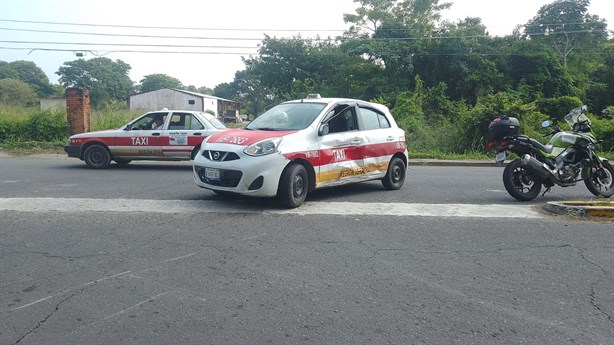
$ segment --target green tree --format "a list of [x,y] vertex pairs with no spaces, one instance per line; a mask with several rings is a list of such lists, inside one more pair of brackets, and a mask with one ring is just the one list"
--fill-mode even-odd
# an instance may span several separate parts
[[19,81],[19,75],[16,70],[12,67],[10,63],[4,61],[0,61],[0,79],[18,79]]
[[592,110],[597,113],[601,113],[610,106],[614,106],[614,38],[612,41],[606,44],[603,50],[603,59],[591,75],[591,83],[587,90],[587,102]]
[[165,88],[174,89],[183,89],[184,87],[180,80],[176,78],[169,76],[165,74],[152,74],[144,76],[140,83],[139,92],[147,92],[161,89]]
[[257,116],[266,110],[266,107],[276,103],[276,99],[272,91],[267,88],[253,72],[248,70],[235,72],[235,77],[233,83],[224,83],[216,86],[213,93],[215,96],[234,100],[240,102],[244,112],[252,115]]
[[607,26],[606,21],[598,16],[588,14],[588,7],[590,4],[590,0],[557,0],[552,3],[542,6],[535,17],[528,22],[525,26],[526,35],[532,40],[536,41],[545,42],[554,48],[562,62],[564,67],[567,68],[569,57],[574,51],[580,52],[585,48],[597,46],[601,46],[607,39]]
[[574,95],[573,82],[572,78],[551,50],[546,47],[543,43],[530,41],[519,41],[514,43],[512,50],[508,51],[501,67],[509,81],[512,88],[520,91],[525,101],[530,102],[536,99]]
[[208,95],[212,95],[214,94],[214,90],[210,88],[205,86],[201,86],[195,90],[195,92]]
[[12,105],[30,107],[37,106],[38,102],[38,97],[31,84],[15,79],[6,78],[0,80],[0,103],[7,105]]
[[135,91],[133,83],[129,77],[130,65],[120,60],[113,61],[109,58],[99,57],[88,60],[80,59],[72,61],[66,62],[60,67],[56,73],[60,76],[59,81],[64,87],[78,87],[90,90],[90,101],[93,106],[98,106],[110,100],[126,100],[129,94]]
[[468,17],[456,23],[444,23],[439,29],[437,37],[431,40],[422,42],[416,49],[413,57],[414,73],[423,77],[426,85],[432,87],[443,81],[447,86],[447,95],[456,100],[464,99],[471,104],[476,104],[478,96],[505,88],[502,84],[503,74],[491,58],[493,51],[491,47],[493,39],[488,37],[486,28],[482,23],[481,19]]
[[383,74],[386,80],[388,99],[394,99],[396,93],[407,88],[419,72],[415,71],[414,57],[425,49],[425,42],[434,35],[437,24],[441,17],[440,12],[445,9],[450,7],[451,3],[442,3],[438,0],[356,0],[361,6],[357,8],[355,14],[344,14],[344,22],[351,24],[350,29],[344,33],[342,50],[355,57],[363,57],[374,64],[383,69]]
[[54,93],[54,89],[45,73],[33,62],[20,60],[8,63],[4,62],[0,62],[0,79],[7,78],[17,79],[22,81],[31,85],[39,97],[46,97],[51,95]]
[[342,51],[336,43],[319,40],[303,40],[299,38],[287,39],[278,39],[266,37],[261,46],[259,56],[245,60],[246,67],[245,72],[236,75],[241,79],[236,79],[239,83],[234,87],[240,94],[247,90],[265,90],[258,93],[258,97],[265,97],[256,104],[271,104],[279,100],[302,98],[311,93],[318,93],[323,96],[336,97],[348,97],[368,99],[375,97],[383,92],[388,81],[381,77],[382,68],[358,56],[351,56]]

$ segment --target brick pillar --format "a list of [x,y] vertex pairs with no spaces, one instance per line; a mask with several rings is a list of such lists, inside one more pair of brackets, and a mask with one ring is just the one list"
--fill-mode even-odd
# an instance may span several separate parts
[[66,89],[67,120],[69,129],[69,135],[87,132],[90,130],[90,106],[89,91],[86,89],[70,87]]

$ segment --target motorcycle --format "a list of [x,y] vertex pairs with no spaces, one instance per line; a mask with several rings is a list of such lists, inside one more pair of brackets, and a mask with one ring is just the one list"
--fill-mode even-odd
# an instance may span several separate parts
[[536,140],[527,136],[519,134],[520,124],[516,118],[504,116],[500,116],[492,121],[488,128],[490,136],[494,140],[489,146],[496,146],[496,163],[503,163],[510,151],[514,153],[520,158],[515,159],[507,164],[503,173],[503,182],[506,190],[511,196],[520,201],[531,201],[539,195],[543,186],[547,187],[542,196],[555,185],[563,187],[574,186],[578,181],[583,181],[589,191],[594,195],[598,197],[608,198],[614,194],[614,169],[608,160],[597,155],[595,151],[600,141],[595,138],[590,121],[585,114],[587,110],[587,105],[573,109],[564,118],[567,124],[571,127],[571,131],[563,131],[556,124],[552,125],[549,119],[543,122],[542,127],[551,129],[550,138],[546,146]]

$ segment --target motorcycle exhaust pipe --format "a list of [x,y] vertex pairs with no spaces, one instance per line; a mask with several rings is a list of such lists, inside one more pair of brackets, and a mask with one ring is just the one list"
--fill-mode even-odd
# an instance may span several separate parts
[[521,165],[525,167],[532,172],[537,174],[541,179],[556,179],[556,175],[557,173],[556,169],[553,170],[548,167],[548,165],[539,161],[530,155],[526,154],[521,157]]

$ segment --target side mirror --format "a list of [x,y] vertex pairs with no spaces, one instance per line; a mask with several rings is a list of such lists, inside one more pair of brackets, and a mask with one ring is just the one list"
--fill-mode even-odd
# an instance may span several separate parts
[[581,108],[582,113],[586,112],[587,110],[587,105],[582,105]]
[[125,126],[124,131],[128,131],[132,130],[132,124],[129,124]]
[[322,123],[324,124],[320,125],[318,132],[319,136],[327,135],[329,132],[329,124],[327,123]]
[[549,127],[551,123],[550,122],[549,120],[546,120],[542,122],[541,126],[544,128]]

